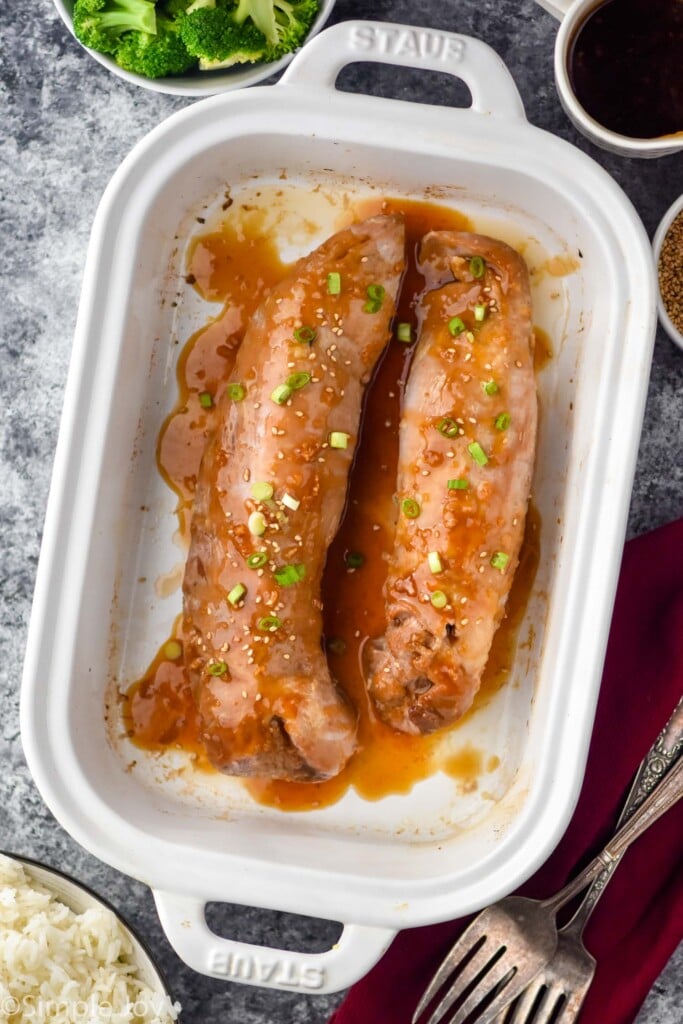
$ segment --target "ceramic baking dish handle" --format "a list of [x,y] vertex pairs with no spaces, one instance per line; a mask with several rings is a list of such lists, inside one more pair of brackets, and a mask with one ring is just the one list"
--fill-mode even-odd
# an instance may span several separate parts
[[435,29],[371,21],[347,21],[326,29],[307,43],[293,60],[281,79],[281,83],[319,89],[325,86],[333,89],[338,75],[344,66],[357,62],[377,62],[448,73],[463,80],[469,88],[472,96],[472,110],[504,117],[524,118],[523,105],[512,76],[494,50],[477,39]]
[[361,978],[378,961],[396,934],[393,930],[355,925],[344,925],[341,936],[330,950],[313,954],[299,953],[245,943],[217,936],[207,926],[204,901],[156,890],[153,893],[162,926],[169,941],[180,958],[195,971],[210,977],[261,987],[320,994],[336,992],[346,988]]

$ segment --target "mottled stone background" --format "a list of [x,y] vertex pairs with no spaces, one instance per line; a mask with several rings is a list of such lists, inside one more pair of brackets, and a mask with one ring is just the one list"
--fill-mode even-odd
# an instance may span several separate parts
[[[188,102],[128,86],[94,62],[70,36],[49,0],[19,4],[0,2],[0,219],[2,239],[0,322],[2,418],[0,432],[1,615],[0,620],[0,846],[65,868],[109,897],[145,935],[163,965],[188,1022],[243,1024],[324,1022],[339,998],[278,994],[204,979],[181,964],[162,935],[148,890],[91,858],[57,825],[37,793],[24,762],[18,725],[18,694],[27,625],[52,462],[89,231],[99,197],[119,161],[150,128]],[[508,65],[520,89],[530,120],[587,150],[614,175],[632,199],[651,235],[664,211],[683,188],[683,154],[649,162],[624,159],[594,149],[574,131],[559,107],[552,78],[553,19],[530,0],[338,0],[334,20],[363,16],[445,28],[474,35],[492,44]],[[681,395],[683,356],[659,331],[629,519],[629,535],[640,533],[681,515]],[[246,910],[217,911],[216,923],[242,938],[310,950],[325,948],[336,933],[335,925]],[[343,73],[344,88],[444,104],[458,101],[458,87],[419,73],[359,65]],[[638,1019],[639,1024],[674,1024],[683,1020],[682,956],[678,956],[655,986]]]

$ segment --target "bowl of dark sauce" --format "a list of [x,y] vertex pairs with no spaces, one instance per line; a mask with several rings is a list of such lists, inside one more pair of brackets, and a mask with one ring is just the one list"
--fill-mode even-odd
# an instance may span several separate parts
[[557,1],[544,4],[563,20],[557,37],[555,53],[555,76],[560,99],[571,120],[590,139],[605,148],[625,155],[645,157],[666,155],[683,149],[683,0],[576,0],[572,3]]

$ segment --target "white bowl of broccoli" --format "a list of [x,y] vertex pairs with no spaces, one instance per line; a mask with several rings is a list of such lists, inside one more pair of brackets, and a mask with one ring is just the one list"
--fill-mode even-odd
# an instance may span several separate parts
[[254,84],[282,70],[305,41],[321,29],[330,16],[335,0],[53,0],[58,12],[73,35],[98,62],[123,79],[153,91],[198,97],[210,95]]

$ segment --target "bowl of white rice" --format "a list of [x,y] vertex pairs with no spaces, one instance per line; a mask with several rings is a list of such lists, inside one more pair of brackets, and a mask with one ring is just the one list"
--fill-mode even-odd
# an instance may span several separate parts
[[179,1005],[173,1003],[164,979],[145,946],[109,904],[85,887],[57,871],[24,858],[0,854],[0,1023],[5,1024],[48,1024],[171,1024],[179,1018]]

